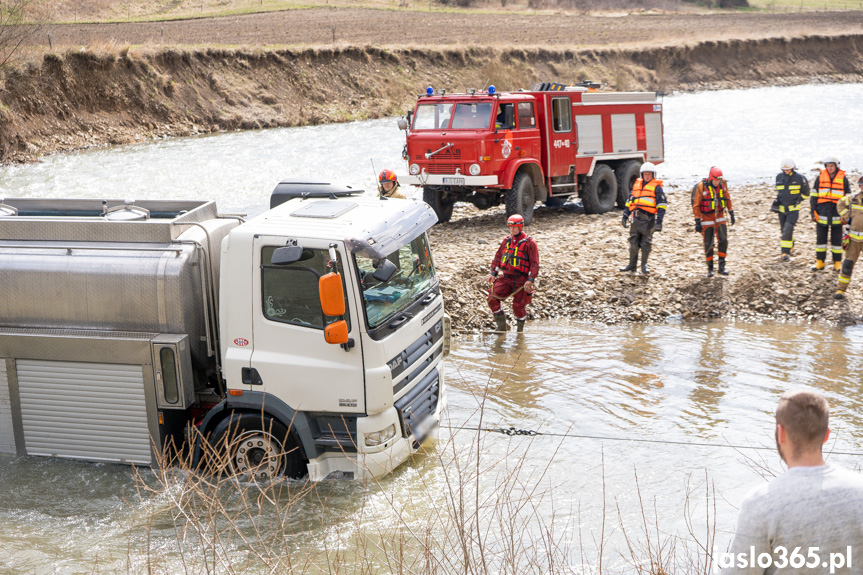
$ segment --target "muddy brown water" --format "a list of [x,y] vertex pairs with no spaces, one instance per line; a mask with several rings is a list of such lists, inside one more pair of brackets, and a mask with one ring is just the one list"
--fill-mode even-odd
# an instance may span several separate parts
[[[391,522],[393,501],[413,528],[424,524],[453,475],[442,470],[435,453],[456,453],[470,464],[478,446],[481,466],[480,491],[490,498],[501,497],[500,483],[518,470],[525,485],[539,483],[541,496],[533,495],[538,513],[520,523],[527,533],[541,530],[537,518],[554,519],[560,536],[569,541],[566,557],[573,570],[598,564],[597,540],[603,537],[603,496],[606,516],[604,569],[631,573],[621,528],[638,537],[642,523],[638,490],[651,518],[655,510],[662,535],[687,537],[686,504],[691,503],[696,526],[705,525],[705,486],[714,486],[716,546],[723,548],[733,532],[739,502],[747,491],[783,469],[773,450],[772,411],[781,392],[802,384],[822,391],[832,404],[830,459],[852,469],[863,465],[863,432],[860,389],[863,382],[863,329],[787,323],[670,323],[652,326],[536,321],[525,336],[461,336],[447,363],[448,417],[426,456],[420,456],[377,486],[333,481],[318,488],[329,500],[322,511],[312,496],[301,501],[295,527],[298,548],[350,547],[350,535]],[[402,136],[390,120],[348,125],[230,134],[55,156],[38,165],[0,167],[0,196],[162,197],[173,196],[216,198],[224,211],[254,211],[265,205],[274,182],[284,175],[330,175],[369,188],[372,181],[372,166],[398,165]],[[163,572],[182,572],[173,525],[161,511],[169,507],[165,496],[139,499],[128,467],[29,457],[0,456],[0,573],[42,573],[147,572],[147,541],[168,567]],[[739,181],[757,181],[787,154],[787,134],[773,125],[773,114],[793,114],[803,135],[796,159],[804,169],[812,168],[822,152],[840,155],[844,167],[863,167],[863,151],[853,147],[853,124],[820,133],[816,119],[799,114],[805,105],[843,106],[855,118],[863,112],[858,86],[805,87],[689,95],[665,99],[668,160],[660,176],[684,184],[717,154]],[[735,126],[722,140],[706,141],[698,136],[715,123],[717,101],[736,111]],[[258,573],[264,567],[245,556],[244,543],[234,540],[228,550],[245,572]],[[542,432],[537,436],[509,436],[473,428],[510,428]],[[753,157],[768,149],[772,152],[769,170]]]

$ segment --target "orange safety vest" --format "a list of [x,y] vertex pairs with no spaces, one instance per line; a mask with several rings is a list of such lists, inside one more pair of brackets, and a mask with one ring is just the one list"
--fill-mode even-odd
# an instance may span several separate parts
[[845,195],[844,185],[845,177],[845,172],[837,169],[835,177],[831,180],[828,171],[825,169],[821,171],[819,178],[818,203],[825,203],[829,202],[836,203]]
[[627,207],[632,211],[638,209],[654,215],[657,213],[656,187],[661,186],[663,182],[661,180],[653,179],[645,185],[643,185],[643,180],[638,177],[633,186],[631,197],[627,203]]
[[514,244],[512,241],[512,235],[507,238],[504,252],[501,258],[501,264],[504,272],[516,272],[525,274],[529,274],[530,270],[530,263],[526,256],[525,251],[522,247],[523,243],[527,242],[530,238],[526,236]]
[[727,206],[726,185],[724,180],[720,180],[720,185],[716,189],[710,184],[708,179],[703,179],[702,196],[700,207],[702,214],[711,214],[717,211],[717,197],[719,202],[720,210],[724,210]]

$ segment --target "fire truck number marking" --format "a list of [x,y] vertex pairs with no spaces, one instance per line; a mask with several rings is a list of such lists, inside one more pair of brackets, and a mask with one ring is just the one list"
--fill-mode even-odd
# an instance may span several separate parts
[[501,152],[503,157],[506,158],[510,157],[511,151],[511,145],[509,141],[508,140],[504,140],[502,144],[502,148]]
[[556,140],[553,142],[553,146],[558,149],[563,148],[569,148],[570,146],[570,141],[568,140]]
[[238,346],[245,346],[249,344],[249,341],[243,338],[236,338],[233,343]]

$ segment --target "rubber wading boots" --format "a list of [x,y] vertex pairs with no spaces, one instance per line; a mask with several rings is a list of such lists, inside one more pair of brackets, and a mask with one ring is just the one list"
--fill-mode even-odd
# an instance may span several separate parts
[[523,333],[524,329],[525,321],[525,319],[518,319],[516,320],[517,328],[517,333]]
[[824,269],[826,265],[824,260],[817,260],[815,265],[812,269],[812,271],[818,271]]
[[649,272],[648,261],[649,252],[642,250],[641,271],[643,275],[649,275],[650,271]]
[[619,271],[624,272],[633,272],[637,270],[638,251],[630,252],[630,260],[628,265],[620,269]]
[[708,271],[707,276],[708,277],[713,277],[714,275],[714,270],[713,272],[714,267],[714,263],[712,260],[707,262]]
[[508,330],[507,322],[506,321],[506,317],[504,313],[500,313],[493,315],[496,325],[496,331],[503,332]]
[[835,299],[839,300],[844,299],[845,295],[843,290],[837,290],[837,291],[834,295],[834,299]]
[[719,262],[718,273],[721,275],[730,275],[728,274],[730,273],[725,270],[725,259],[723,258],[719,258]]
[[834,260],[833,265],[835,271],[840,271],[841,269],[841,262],[839,261],[835,261]]

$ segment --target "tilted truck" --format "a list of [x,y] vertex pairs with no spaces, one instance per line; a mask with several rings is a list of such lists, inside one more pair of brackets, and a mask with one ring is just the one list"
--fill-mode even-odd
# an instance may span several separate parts
[[[444,401],[442,360],[448,340],[448,327],[426,232],[437,221],[429,206],[417,201],[335,196],[294,198],[249,221],[218,215],[215,202],[166,200],[130,202],[69,199],[9,199],[0,205],[0,426],[0,452],[157,466],[157,450],[195,442],[197,459],[219,452],[232,471],[261,477],[362,478],[384,475],[408,458],[439,420]],[[287,199],[274,193],[273,204]]]
[[499,93],[491,85],[487,91],[454,94],[428,89],[426,95],[418,97],[415,109],[399,121],[399,126],[406,131],[406,144],[403,155],[408,165],[407,183],[422,187],[424,200],[432,206],[441,222],[450,220],[455,202],[469,202],[482,210],[505,203],[507,216],[518,212],[530,223],[536,201],[559,206],[570,196],[579,195],[587,213],[605,213],[617,205],[622,208],[644,162],[661,163],[664,159],[662,106],[654,92],[599,92],[595,84],[569,86],[553,83],[541,83],[526,91]]

